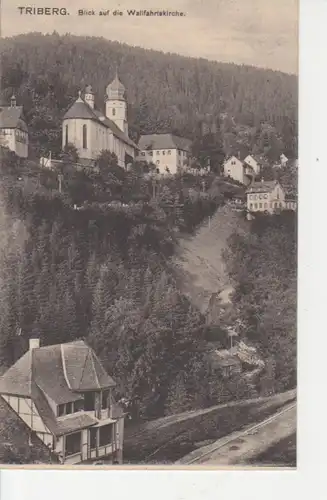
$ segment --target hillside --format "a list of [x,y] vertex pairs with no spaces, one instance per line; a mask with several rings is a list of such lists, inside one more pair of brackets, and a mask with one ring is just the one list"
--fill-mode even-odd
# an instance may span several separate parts
[[232,212],[229,208],[223,206],[217,210],[213,216],[205,220],[197,230],[195,234],[179,240],[179,244],[176,255],[176,262],[179,272],[179,285],[181,289],[189,298],[195,307],[197,307],[202,313],[206,312],[209,306],[210,299],[215,295],[220,296],[221,292],[225,292],[222,297],[224,301],[228,300],[228,294],[232,288],[232,284],[227,274],[222,254],[226,247],[228,238],[236,231],[246,230],[246,223],[243,217],[236,212]]
[[236,153],[240,150],[251,150],[265,152],[273,158],[283,151],[290,157],[296,156],[297,142],[297,77],[283,73],[232,64],[226,64],[137,48],[95,37],[60,36],[56,33],[49,35],[33,33],[0,40],[3,63],[2,86],[6,100],[14,91],[20,104],[24,104],[28,122],[31,128],[31,143],[36,154],[51,150],[55,155],[60,149],[59,131],[61,116],[76,97],[78,90],[91,82],[96,94],[96,106],[102,107],[105,88],[118,68],[120,77],[126,87],[129,106],[129,116],[131,135],[136,139],[140,133],[175,132],[193,140],[198,136],[202,123],[218,125],[222,135],[225,154]]

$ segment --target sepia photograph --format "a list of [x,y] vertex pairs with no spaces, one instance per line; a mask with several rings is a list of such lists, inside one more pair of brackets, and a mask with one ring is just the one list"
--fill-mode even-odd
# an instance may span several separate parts
[[0,0],[0,465],[9,466],[110,468],[133,467],[295,469],[297,465],[297,261],[298,157],[298,0],[159,0],[76,1],[36,0],[33,5],[20,5],[17,0]]

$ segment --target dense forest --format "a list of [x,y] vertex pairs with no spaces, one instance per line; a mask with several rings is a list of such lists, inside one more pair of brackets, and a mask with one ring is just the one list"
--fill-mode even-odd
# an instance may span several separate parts
[[136,141],[141,133],[174,132],[195,141],[206,130],[212,130],[222,144],[225,155],[251,152],[264,153],[272,160],[276,160],[282,151],[290,158],[297,157],[297,77],[275,71],[215,62],[137,48],[99,38],[89,38],[70,35],[60,36],[55,32],[49,36],[35,33],[0,40],[3,65],[2,85],[3,93],[2,98],[8,102],[12,92],[16,94],[18,103],[23,104],[31,133],[31,153],[38,155],[52,151],[54,157],[60,150],[60,126],[63,113],[76,98],[79,89],[83,90],[86,85],[91,83],[96,94],[96,106],[102,109],[106,85],[113,79],[116,69],[127,90],[131,134]]
[[[135,48],[101,39],[39,34],[22,35],[0,41],[3,56],[2,97],[7,100],[13,92],[24,107],[30,131],[32,157],[51,152],[63,160],[60,172],[41,170],[34,161],[20,162],[9,152],[1,147],[0,246],[0,364],[2,370],[14,362],[27,347],[28,338],[37,334],[43,345],[83,338],[94,347],[117,382],[117,397],[127,397],[131,402],[130,411],[135,418],[149,418],[184,410],[295,387],[296,234],[294,214],[271,218],[269,226],[260,219],[249,224],[249,234],[234,234],[224,256],[229,274],[235,285],[234,306],[231,318],[222,318],[221,331],[238,317],[241,336],[256,345],[266,363],[265,375],[253,385],[239,375],[223,381],[213,374],[207,361],[206,343],[208,331],[204,318],[178,289],[173,261],[177,238],[193,232],[203,220],[242,188],[211,173],[202,178],[185,173],[158,181],[144,175],[143,167],[135,162],[130,171],[118,167],[116,159],[105,152],[98,160],[98,172],[76,171],[71,165],[72,156],[60,151],[60,124],[63,113],[76,97],[78,88],[92,82],[100,108],[105,87],[117,68],[127,89],[132,136],[136,139],[140,133],[172,131],[190,138],[201,157],[204,148],[217,157],[241,150],[264,153],[273,162],[282,151],[293,159],[297,152],[297,90],[295,77],[267,70],[217,63]],[[58,188],[58,174],[63,176]]]

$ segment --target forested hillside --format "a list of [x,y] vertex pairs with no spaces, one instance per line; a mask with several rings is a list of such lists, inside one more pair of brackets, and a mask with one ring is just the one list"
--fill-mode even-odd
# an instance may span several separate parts
[[136,48],[99,38],[90,38],[56,34],[46,35],[34,33],[1,40],[3,67],[2,85],[5,99],[9,99],[12,92],[16,94],[19,103],[24,104],[27,118],[30,126],[32,150],[38,154],[51,150],[54,155],[60,150],[60,121],[64,112],[76,97],[78,90],[91,82],[96,95],[96,105],[102,108],[105,87],[114,76],[116,69],[127,90],[131,134],[136,140],[140,133],[174,132],[195,140],[205,124],[211,126],[214,122],[216,133],[221,134],[225,154],[236,153],[240,151],[264,152],[275,160],[282,150],[289,158],[297,155],[297,78],[283,73],[232,64],[225,64]]

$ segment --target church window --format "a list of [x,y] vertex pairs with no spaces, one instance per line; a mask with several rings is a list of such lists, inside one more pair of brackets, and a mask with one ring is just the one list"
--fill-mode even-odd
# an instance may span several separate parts
[[65,143],[67,146],[68,142],[68,125],[66,125],[65,130]]
[[114,107],[112,110],[112,115],[115,116],[116,115],[116,111]]
[[85,123],[83,126],[82,132],[83,130],[82,135],[82,137],[83,149],[87,149],[87,127]]

